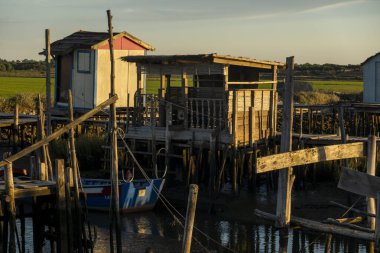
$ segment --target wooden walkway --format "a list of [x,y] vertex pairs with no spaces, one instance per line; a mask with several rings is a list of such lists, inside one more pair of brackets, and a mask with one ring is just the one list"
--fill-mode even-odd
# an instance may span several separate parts
[[[56,182],[49,181],[31,180],[16,180],[15,178],[14,184],[15,194],[15,198],[35,197],[40,196],[44,196],[48,195],[55,194],[56,190]],[[4,181],[0,181],[0,196],[6,195],[6,188],[5,183]]]

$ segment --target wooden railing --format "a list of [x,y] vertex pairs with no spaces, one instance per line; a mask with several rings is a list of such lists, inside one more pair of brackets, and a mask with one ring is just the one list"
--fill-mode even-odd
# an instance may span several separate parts
[[188,119],[188,128],[214,129],[218,128],[225,129],[227,125],[227,111],[225,99],[217,99],[195,98],[188,98],[186,104]]

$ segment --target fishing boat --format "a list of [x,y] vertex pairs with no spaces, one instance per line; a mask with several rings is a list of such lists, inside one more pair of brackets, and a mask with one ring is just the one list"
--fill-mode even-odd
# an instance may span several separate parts
[[[119,204],[120,212],[134,212],[150,210],[154,208],[158,200],[165,181],[165,179],[160,178],[148,180],[142,179],[129,181],[119,181]],[[83,187],[83,191],[86,193],[87,199],[87,206],[89,209],[96,210],[108,211],[111,203],[111,181],[106,179],[92,179],[82,178],[81,181]]]

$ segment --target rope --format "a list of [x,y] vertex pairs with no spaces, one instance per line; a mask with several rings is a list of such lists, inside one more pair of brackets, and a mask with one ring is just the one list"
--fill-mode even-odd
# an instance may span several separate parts
[[[167,200],[165,196],[161,194],[159,190],[153,184],[153,189],[160,199],[166,208],[176,221],[179,221],[179,223],[184,229],[184,226],[173,212],[175,212],[178,216],[184,220],[185,220],[185,217]],[[118,133],[122,140],[125,147],[129,153],[144,177],[150,184],[152,181],[141,166],[136,158],[128,145],[125,141],[123,136],[120,134],[124,131],[122,129],[118,128]],[[231,252],[235,252],[233,250],[221,244],[217,241],[195,226],[194,225],[194,229],[204,236],[207,239],[213,242],[219,246]],[[205,247],[197,240],[194,236],[194,240],[202,246],[200,247]],[[168,208],[170,206],[172,209]]]

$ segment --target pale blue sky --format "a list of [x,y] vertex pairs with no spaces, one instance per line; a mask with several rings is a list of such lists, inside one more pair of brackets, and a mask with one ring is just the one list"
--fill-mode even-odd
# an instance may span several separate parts
[[126,31],[153,45],[157,50],[154,54],[217,53],[271,60],[285,61],[286,56],[294,55],[297,62],[351,64],[361,63],[369,56],[380,51],[380,0],[234,0],[138,0],[132,1],[124,0],[0,0],[0,58],[11,59],[22,59],[26,58],[43,59],[37,54],[44,46],[44,28],[51,28],[52,42],[80,29],[92,31],[107,31],[106,10],[111,8],[113,16],[114,31]]

